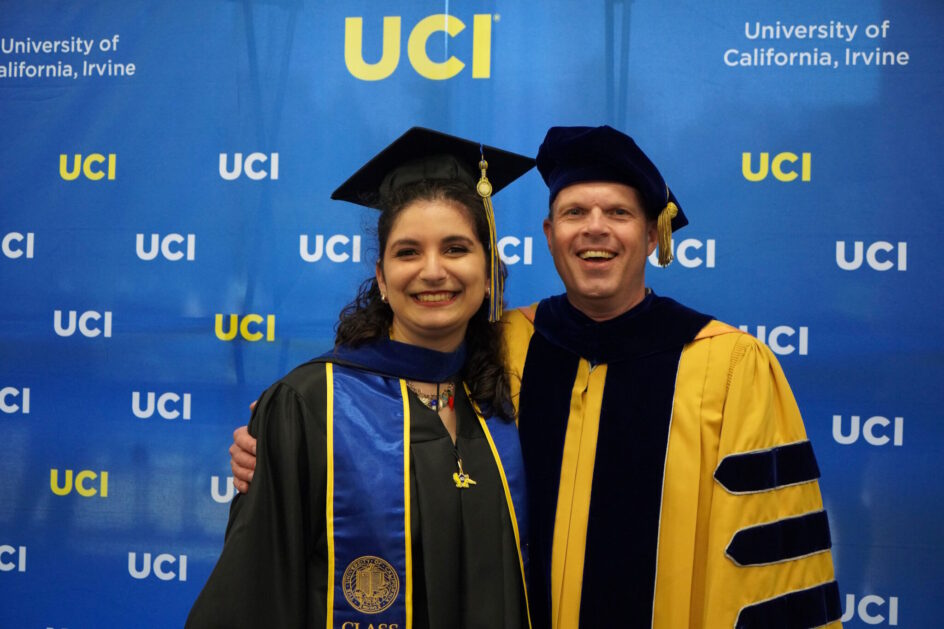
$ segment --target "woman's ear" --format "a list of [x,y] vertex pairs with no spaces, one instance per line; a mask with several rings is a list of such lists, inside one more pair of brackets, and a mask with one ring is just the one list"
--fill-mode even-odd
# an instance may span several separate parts
[[380,291],[382,301],[386,302],[387,289],[386,286],[383,273],[382,260],[378,260],[376,263],[375,270],[375,276],[379,291]]

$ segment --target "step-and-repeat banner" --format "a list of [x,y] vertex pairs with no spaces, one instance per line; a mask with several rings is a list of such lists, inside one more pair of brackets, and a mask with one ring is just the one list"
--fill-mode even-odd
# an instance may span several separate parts
[[[0,16],[0,627],[179,627],[218,557],[233,489],[227,451],[233,428],[249,419],[249,403],[282,373],[330,347],[336,315],[377,260],[369,210],[329,200],[330,190],[410,125],[423,125],[533,155],[549,125],[608,124],[629,132],[658,164],[693,223],[674,238],[676,261],[666,270],[650,264],[647,281],[657,291],[748,330],[778,353],[799,402],[822,469],[846,626],[940,627],[942,576],[944,351],[940,259],[944,190],[941,117],[944,7],[938,2],[634,0],[592,2],[471,0],[303,2],[293,0],[45,2],[1,0]],[[496,197],[501,252],[509,266],[508,302],[518,306],[561,291],[540,229],[548,196],[534,171]]]

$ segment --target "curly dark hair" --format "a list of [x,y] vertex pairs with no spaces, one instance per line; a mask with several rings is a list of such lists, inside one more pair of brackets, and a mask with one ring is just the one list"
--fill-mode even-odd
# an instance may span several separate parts
[[[514,412],[510,400],[509,378],[504,361],[504,342],[499,322],[489,323],[488,318],[488,301],[486,300],[470,320],[465,337],[467,357],[459,376],[468,386],[472,397],[482,408],[484,413],[512,420]],[[486,262],[490,256],[489,229],[480,197],[467,185],[454,181],[422,181],[396,189],[391,195],[381,199],[382,210],[377,225],[378,251],[382,259],[392,228],[399,214],[414,201],[451,201],[461,207],[472,222],[477,237],[486,253]],[[371,277],[362,283],[354,300],[342,309],[336,329],[335,344],[340,345],[357,346],[388,336],[394,313],[383,300],[375,277]],[[507,271],[502,263],[500,272],[506,277]]]

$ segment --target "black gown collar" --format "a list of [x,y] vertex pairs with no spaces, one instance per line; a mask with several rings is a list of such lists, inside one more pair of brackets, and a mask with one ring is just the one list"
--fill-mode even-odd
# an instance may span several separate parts
[[414,345],[399,342],[384,338],[356,347],[340,345],[321,356],[316,360],[333,362],[388,376],[424,382],[442,382],[448,380],[460,372],[465,362],[466,351],[464,342],[455,352],[441,352]]
[[543,300],[539,303],[534,321],[535,330],[555,345],[589,360],[593,364],[610,363],[651,354],[675,347],[679,347],[691,341],[713,317],[692,310],[671,299],[658,296],[650,291],[640,303],[628,311],[610,320],[599,322],[592,320],[572,305],[563,294]]

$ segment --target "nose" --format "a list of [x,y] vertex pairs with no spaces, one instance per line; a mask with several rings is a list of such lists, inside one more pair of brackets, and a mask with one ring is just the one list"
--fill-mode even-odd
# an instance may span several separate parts
[[609,227],[605,215],[600,207],[593,207],[587,214],[583,226],[585,235],[596,235],[607,234]]
[[444,280],[447,276],[442,257],[439,253],[431,253],[425,257],[423,266],[420,273],[420,279],[429,282],[438,282]]

